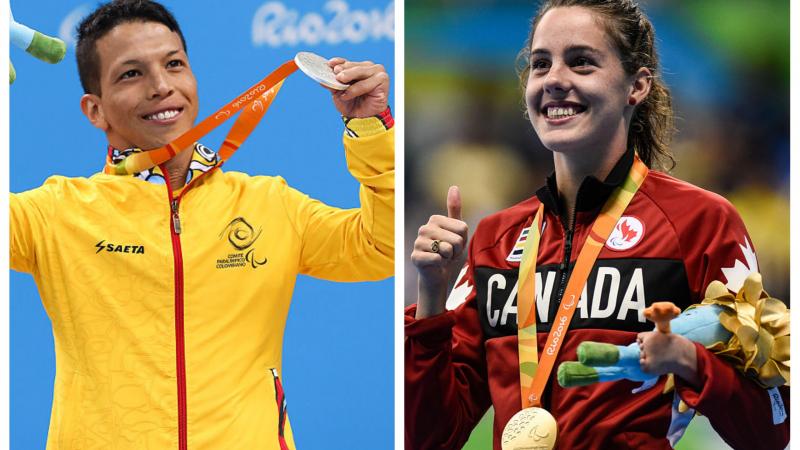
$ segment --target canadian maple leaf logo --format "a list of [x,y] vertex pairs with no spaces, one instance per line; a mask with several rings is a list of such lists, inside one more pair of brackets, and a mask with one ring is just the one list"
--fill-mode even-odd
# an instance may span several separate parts
[[621,239],[624,241],[631,242],[638,235],[637,231],[630,227],[627,220],[620,222],[617,227],[618,230],[621,234]]
[[446,309],[451,310],[455,309],[466,301],[467,298],[472,291],[473,286],[469,284],[469,280],[464,280],[466,274],[468,269],[468,264],[465,264],[458,276],[454,286],[446,301]]
[[759,271],[757,259],[755,252],[751,244],[745,235],[744,240],[744,244],[739,244],[739,248],[743,257],[743,261],[735,258],[732,267],[722,267],[721,270],[726,279],[726,287],[732,292],[738,292],[744,284],[744,281],[749,274]]

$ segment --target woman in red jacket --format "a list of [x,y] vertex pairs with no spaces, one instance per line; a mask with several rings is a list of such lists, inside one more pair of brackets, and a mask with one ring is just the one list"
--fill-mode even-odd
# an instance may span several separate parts
[[[671,300],[683,309],[700,301],[709,282],[721,279],[735,293],[748,273],[758,270],[753,245],[738,214],[726,199],[651,169],[673,161],[668,146],[674,128],[670,93],[661,79],[652,23],[631,0],[555,0],[546,2],[535,17],[524,53],[526,67],[522,74],[528,117],[543,145],[553,152],[555,171],[534,197],[482,220],[469,244],[468,258],[448,299],[446,282],[458,268],[454,261],[467,249],[468,228],[461,218],[460,193],[454,186],[447,194],[448,216],[433,216],[419,231],[411,258],[419,273],[419,302],[406,310],[406,449],[459,449],[489,406],[494,406],[494,449],[501,449],[501,434],[512,416],[523,408],[539,407],[552,413],[558,426],[558,449],[671,449],[695,411],[707,416],[718,433],[734,448],[784,448],[788,441],[788,388],[768,392],[702,347],[680,336],[653,332],[641,311],[654,301]],[[564,361],[575,360],[577,344],[589,340],[624,345],[640,340],[642,371],[658,375],[675,373],[675,393],[663,394],[664,376],[657,387],[632,395],[636,383],[622,381],[565,389],[546,373]],[[683,400],[691,409],[678,411],[678,400]]]

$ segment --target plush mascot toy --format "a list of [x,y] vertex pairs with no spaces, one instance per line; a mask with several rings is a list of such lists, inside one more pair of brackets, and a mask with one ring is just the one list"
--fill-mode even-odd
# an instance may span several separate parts
[[[764,291],[760,274],[754,273],[748,276],[739,292],[734,297],[720,281],[713,281],[707,288],[704,300],[698,305],[691,306],[683,313],[670,302],[655,303],[644,311],[649,320],[654,321],[659,332],[679,334],[706,347],[764,388],[773,388],[790,384],[790,312],[782,301],[768,296]],[[639,348],[636,342],[626,346],[587,341],[579,345],[577,351],[578,361],[564,362],[558,368],[557,376],[559,384],[563,387],[583,386],[593,383],[625,379],[644,382],[634,393],[650,388],[656,384],[658,377],[642,372],[639,362]],[[683,414],[690,408],[676,396],[674,406],[676,413]],[[669,393],[674,386],[674,377],[669,375],[663,393]],[[681,431],[669,439],[680,438]]]
[[[53,64],[57,63],[62,60],[66,52],[66,45],[62,40],[45,35],[15,21],[12,14],[10,12],[10,22],[9,26],[10,34],[10,41],[16,46],[24,50],[40,60]],[[12,63],[9,61],[10,77],[10,84],[14,82],[16,78],[16,73]]]

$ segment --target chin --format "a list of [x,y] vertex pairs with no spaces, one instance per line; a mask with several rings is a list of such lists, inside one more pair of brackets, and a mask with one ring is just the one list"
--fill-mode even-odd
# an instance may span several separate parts
[[156,149],[165,146],[179,137],[183,134],[183,132],[177,133],[179,132],[174,132],[166,135],[156,136],[152,136],[150,139],[151,149]]
[[572,133],[557,132],[557,133],[550,132],[545,134],[539,134],[538,136],[544,147],[553,152],[558,153],[570,153],[585,148],[589,145],[584,137],[580,136],[576,136]]
[[157,149],[165,145],[170,141],[165,141],[163,144],[162,141],[156,138],[150,137],[147,141],[138,146],[141,149],[146,151],[153,150]]

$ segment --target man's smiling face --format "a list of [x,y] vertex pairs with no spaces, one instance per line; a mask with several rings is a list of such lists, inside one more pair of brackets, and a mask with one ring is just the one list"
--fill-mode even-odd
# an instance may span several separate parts
[[197,85],[179,35],[161,23],[153,22],[133,21],[118,25],[96,42],[96,51],[99,58],[100,95],[87,94],[80,100],[83,111],[94,125],[106,132],[109,144],[117,148],[137,147],[146,149],[160,148],[192,128],[198,113]]

